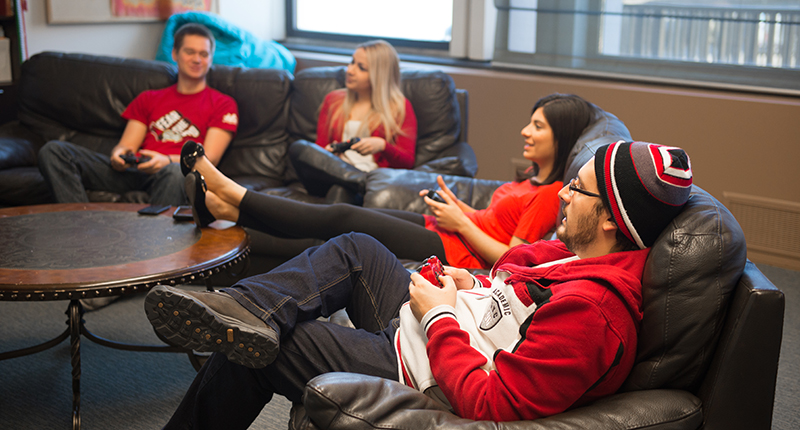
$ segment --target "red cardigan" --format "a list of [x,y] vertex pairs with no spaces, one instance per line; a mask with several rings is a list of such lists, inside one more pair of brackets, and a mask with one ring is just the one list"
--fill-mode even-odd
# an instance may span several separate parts
[[[405,118],[401,128],[405,135],[395,135],[394,143],[388,142],[383,152],[373,154],[376,164],[380,167],[402,168],[409,169],[414,167],[417,135],[417,120],[411,103],[405,98]],[[342,118],[334,118],[330,116],[333,107],[343,102],[346,95],[346,90],[335,90],[326,95],[321,107],[317,127],[317,144],[324,148],[328,144],[341,141]],[[382,124],[372,132],[371,136],[385,138],[385,133]]]

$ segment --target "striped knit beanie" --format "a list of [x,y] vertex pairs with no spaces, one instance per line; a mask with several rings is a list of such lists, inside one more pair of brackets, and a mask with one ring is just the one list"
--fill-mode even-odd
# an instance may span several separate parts
[[602,199],[611,212],[620,231],[641,248],[651,247],[662,231],[681,210],[689,198],[692,182],[692,173],[689,156],[680,148],[642,142],[631,142],[620,141],[598,148],[595,157],[595,168],[599,191]]

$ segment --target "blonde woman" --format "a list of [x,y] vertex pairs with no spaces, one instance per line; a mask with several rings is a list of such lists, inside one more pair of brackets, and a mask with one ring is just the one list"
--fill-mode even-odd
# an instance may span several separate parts
[[[360,185],[361,172],[367,172],[379,167],[410,168],[414,167],[417,132],[417,120],[410,102],[405,98],[400,88],[399,58],[393,47],[385,41],[377,40],[358,45],[346,70],[345,88],[335,90],[327,94],[321,106],[317,126],[316,148],[304,141],[294,142],[290,149],[290,158],[301,180],[311,194],[324,195],[333,184],[344,186],[354,193],[362,192]],[[353,143],[346,151],[337,147],[344,142]],[[325,156],[319,154],[321,148],[326,151]]]

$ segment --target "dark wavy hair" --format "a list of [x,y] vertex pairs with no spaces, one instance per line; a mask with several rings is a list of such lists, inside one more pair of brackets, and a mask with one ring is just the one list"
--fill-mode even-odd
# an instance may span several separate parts
[[[539,108],[543,108],[543,113],[552,130],[556,146],[556,151],[553,169],[547,178],[543,181],[542,185],[550,184],[563,179],[569,154],[586,127],[590,124],[595,114],[595,109],[592,104],[577,95],[569,94],[554,93],[539,99],[532,108],[531,115]],[[516,181],[520,182],[530,179],[538,173],[539,166],[534,162],[532,167],[517,177]]]
[[178,51],[182,47],[183,41],[186,35],[195,35],[207,38],[210,42],[211,53],[215,52],[215,38],[209,29],[205,25],[194,23],[187,23],[178,28],[178,29],[174,34],[173,50]]

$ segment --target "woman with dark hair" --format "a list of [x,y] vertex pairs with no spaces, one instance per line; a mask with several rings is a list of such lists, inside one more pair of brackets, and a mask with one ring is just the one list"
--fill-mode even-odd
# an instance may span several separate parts
[[561,181],[569,153],[584,129],[590,124],[594,111],[591,104],[575,95],[553,94],[537,101],[532,111],[530,122],[520,131],[525,141],[523,156],[534,164],[527,178],[500,186],[493,194],[488,209],[475,210],[459,200],[446,185],[442,177],[438,177],[440,202],[427,197],[428,190],[421,190],[420,195],[430,207],[433,216],[399,210],[366,208],[345,204],[311,204],[250,191],[223,175],[202,155],[202,146],[186,144],[183,168],[192,170],[187,176],[185,186],[193,207],[193,212],[197,226],[204,226],[216,219],[225,219],[278,237],[327,239],[352,231],[370,234],[403,259],[421,260],[435,254],[448,265],[465,268],[489,268],[509,247],[538,240],[555,227],[559,208],[558,192],[563,186]]

